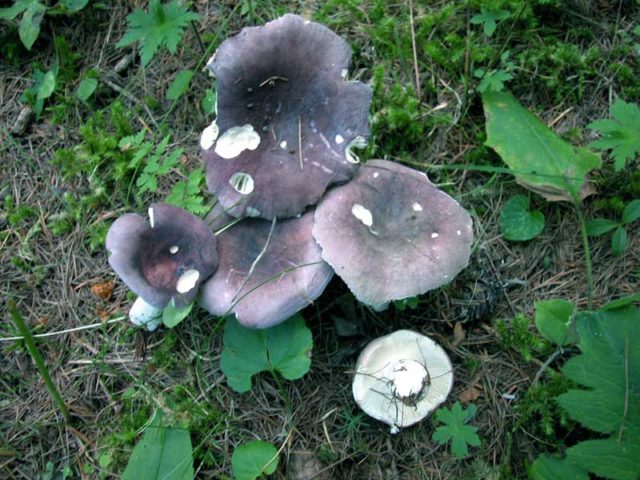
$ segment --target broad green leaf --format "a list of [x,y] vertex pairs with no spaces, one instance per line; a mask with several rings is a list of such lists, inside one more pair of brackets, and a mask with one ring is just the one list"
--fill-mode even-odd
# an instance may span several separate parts
[[122,476],[122,480],[193,480],[194,474],[192,452],[192,446],[189,431],[185,429],[161,426],[161,421],[157,416],[145,432],[143,437],[134,448],[125,471]]
[[604,234],[612,230],[618,226],[618,223],[604,218],[596,218],[586,222],[586,230],[588,236],[599,236]]
[[46,6],[37,2],[32,2],[24,13],[19,25],[19,36],[24,46],[29,50],[31,50],[31,48],[38,37],[40,32],[40,26],[46,11]]
[[528,475],[531,480],[589,480],[589,476],[586,470],[584,470],[576,463],[566,458],[557,458],[544,454],[537,458],[528,470]]
[[313,345],[311,331],[306,327],[303,317],[296,315],[285,322],[271,328],[261,330],[249,329],[240,325],[235,319],[230,317],[226,320],[223,338],[223,348],[221,356],[221,368],[227,379],[229,386],[238,392],[243,393],[251,390],[251,379],[253,375],[265,371],[274,373],[279,372],[285,379],[294,380],[300,378],[309,370],[311,362],[310,353]]
[[625,207],[623,211],[622,218],[622,224],[626,225],[640,219],[640,200],[636,199],[628,203]]
[[165,326],[169,328],[173,328],[181,322],[188,316],[192,309],[194,304],[192,302],[184,307],[177,307],[173,298],[171,300],[163,310],[162,315],[162,321]]
[[66,10],[70,12],[77,12],[83,9],[89,2],[89,0],[60,0],[60,5]]
[[553,133],[550,129],[522,106],[509,92],[486,92],[482,95],[486,119],[487,140],[486,144],[494,149],[509,167],[519,183],[533,191],[542,195],[549,200],[557,201],[561,200],[578,201],[588,195],[586,177],[589,171],[602,165],[599,156],[584,148],[572,146]]
[[604,119],[595,121],[588,125],[588,128],[595,130],[600,134],[601,138],[591,143],[590,147],[603,150],[611,149],[611,155],[614,160],[614,167],[616,171],[622,170],[628,160],[633,160],[640,152],[640,109],[637,104],[625,102],[619,98],[610,106],[610,111],[611,119]]
[[216,104],[216,92],[211,89],[207,89],[203,98],[202,97],[201,105],[205,113],[210,114],[214,113]]
[[53,93],[55,89],[56,85],[56,74],[52,71],[48,71],[44,76],[39,86],[37,94],[37,99],[43,100],[49,98]]
[[640,476],[640,436],[634,435],[637,430],[624,441],[619,441],[614,437],[601,440],[590,440],[584,441],[572,447],[567,450],[567,457],[584,468],[600,477],[617,480],[637,480]]
[[640,292],[634,294],[628,295],[610,302],[604,305],[600,310],[609,310],[621,308],[631,305],[635,303],[640,302]]
[[505,239],[513,241],[525,241],[534,238],[540,234],[544,227],[544,215],[539,211],[529,211],[529,200],[527,196],[518,195],[509,199],[505,205],[500,217],[500,223],[501,231]]
[[625,228],[619,225],[614,231],[611,238],[611,247],[612,253],[616,256],[620,256],[624,251],[626,247],[627,243],[627,232]]
[[474,404],[470,404],[467,410],[464,410],[458,401],[450,409],[440,408],[436,413],[436,419],[444,425],[438,427],[432,435],[432,439],[438,443],[444,445],[451,441],[451,452],[456,458],[461,459],[465,457],[468,453],[468,446],[479,446],[481,442],[477,434],[477,427],[466,424],[475,415],[476,407]]
[[41,3],[37,0],[16,0],[11,7],[4,8],[0,8],[0,19],[7,20],[13,20],[21,13],[28,9],[31,5]]
[[179,73],[173,81],[166,93],[166,98],[169,100],[177,100],[185,93],[189,86],[191,80],[194,74],[194,72],[190,70],[184,70]]
[[97,88],[98,84],[98,80],[94,78],[84,78],[80,83],[76,91],[76,97],[81,100],[84,101],[88,100]]
[[541,334],[549,340],[560,346],[564,346],[572,344],[576,342],[575,334],[569,331],[569,327],[573,316],[574,308],[573,304],[565,300],[550,300],[546,301],[539,301],[535,303],[535,322],[537,327]]
[[270,475],[274,473],[279,461],[279,457],[278,450],[272,445],[266,442],[259,440],[249,442],[238,447],[234,451],[232,457],[232,469],[235,480],[254,480],[264,475]]

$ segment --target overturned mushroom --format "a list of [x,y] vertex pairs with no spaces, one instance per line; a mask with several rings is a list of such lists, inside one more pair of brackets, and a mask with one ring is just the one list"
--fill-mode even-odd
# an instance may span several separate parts
[[[321,294],[333,275],[333,270],[320,258],[320,250],[311,235],[313,213],[308,213],[299,218],[277,221],[270,221],[258,219],[244,219],[219,233],[217,238],[220,263],[218,270],[202,287],[201,306],[213,314],[220,316],[234,313],[241,324],[248,327],[266,328],[282,322],[309,304]],[[213,221],[219,227],[222,223],[218,215]]]
[[415,296],[451,281],[468,263],[472,240],[472,222],[468,213],[452,198],[435,187],[423,173],[395,163],[381,160],[366,162],[351,182],[333,189],[322,200],[316,209],[313,234],[322,249],[322,257],[346,283],[359,301],[377,308],[385,308],[389,301]]
[[236,217],[255,216],[268,219],[298,215],[309,205],[315,204],[329,185],[350,179],[357,167],[357,159],[351,149],[364,147],[369,134],[368,113],[372,92],[370,87],[359,82],[347,82],[344,77],[350,62],[351,50],[345,41],[326,27],[294,15],[288,14],[261,27],[249,27],[222,43],[208,65],[217,78],[217,121],[204,130],[200,141],[207,170],[207,184],[227,211]]
[[370,416],[391,426],[391,433],[397,433],[401,427],[407,427],[423,419],[447,398],[453,383],[453,375],[451,362],[442,348],[427,336],[408,330],[400,330],[371,342],[361,353],[358,359],[352,387],[354,398],[362,410]]
[[[149,223],[139,214],[127,214],[116,220],[109,230],[106,241],[110,265],[130,289],[142,298],[146,304],[156,308],[162,308],[173,298],[179,307],[193,301],[198,290],[198,286],[214,272],[217,266],[216,240],[208,226],[199,218],[177,207],[164,204],[154,204],[148,209]],[[142,308],[142,317],[153,316],[150,310]]]

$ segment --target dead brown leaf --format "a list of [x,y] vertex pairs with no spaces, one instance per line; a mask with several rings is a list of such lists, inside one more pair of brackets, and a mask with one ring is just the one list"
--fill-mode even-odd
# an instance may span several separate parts
[[99,298],[103,300],[108,301],[111,297],[114,287],[114,281],[108,281],[106,282],[98,283],[93,285],[90,289],[93,294]]
[[475,384],[470,386],[458,395],[459,400],[463,403],[467,404],[472,402],[478,399],[482,393],[482,392]]

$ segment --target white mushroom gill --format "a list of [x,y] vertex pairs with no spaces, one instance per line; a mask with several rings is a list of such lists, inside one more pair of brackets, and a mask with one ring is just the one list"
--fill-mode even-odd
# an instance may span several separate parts
[[214,151],[221,157],[227,159],[232,159],[238,156],[245,150],[254,150],[260,145],[260,135],[254,129],[252,125],[246,124],[247,125],[233,127],[224,132],[218,139]]
[[188,292],[194,288],[200,276],[200,271],[193,269],[188,269],[179,277],[176,284],[176,288],[177,292],[182,294]]
[[253,192],[255,186],[252,176],[246,173],[242,172],[236,172],[230,177],[229,182],[232,187],[239,193],[243,195],[247,195]]
[[213,145],[218,137],[219,133],[219,128],[214,120],[209,126],[204,129],[201,135],[200,140],[200,145],[202,149],[207,150]]
[[360,204],[354,203],[352,207],[351,211],[353,215],[365,225],[365,226],[370,227],[373,225],[373,219],[371,211],[366,208]]

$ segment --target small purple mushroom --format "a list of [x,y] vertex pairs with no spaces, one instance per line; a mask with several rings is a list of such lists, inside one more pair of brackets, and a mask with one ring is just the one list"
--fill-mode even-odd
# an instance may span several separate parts
[[369,134],[368,114],[372,91],[366,84],[345,80],[352,52],[345,41],[326,27],[294,15],[288,14],[261,27],[249,27],[222,43],[208,65],[217,78],[217,120],[204,130],[200,141],[207,170],[207,185],[231,215],[238,217],[283,218],[298,215],[308,206],[316,203],[329,185],[349,180],[356,170],[358,161],[351,149],[364,147]]
[[371,160],[362,167],[351,182],[330,191],[316,207],[313,234],[322,249],[322,257],[346,283],[359,301],[376,308],[384,308],[389,301],[415,296],[449,282],[468,264],[473,236],[471,217],[455,200],[435,187],[423,173],[389,161]]
[[149,209],[149,223],[139,214],[126,214],[115,221],[109,230],[106,241],[106,246],[109,253],[109,264],[131,290],[141,297],[148,304],[157,308],[162,308],[173,298],[178,307],[189,303],[195,298],[200,284],[212,275],[217,266],[216,240],[211,230],[201,219],[177,207],[165,204],[154,204]]
[[[216,273],[203,285],[200,300],[201,306],[214,315],[221,316],[234,313],[239,322],[246,327],[265,328],[281,323],[319,297],[334,274],[331,268],[321,259],[320,249],[311,236],[313,214],[310,212],[299,218],[277,221],[270,221],[259,219],[244,219],[224,230],[217,237],[220,264]],[[220,217],[214,222],[220,226]]]

